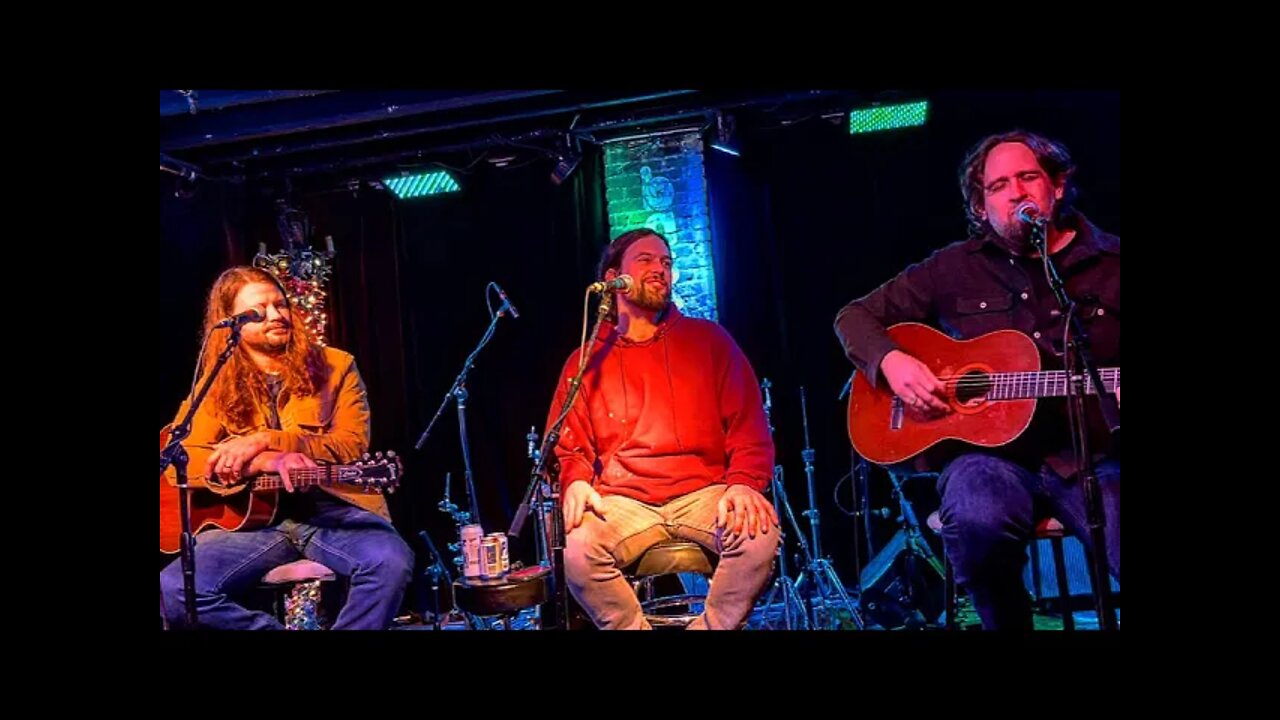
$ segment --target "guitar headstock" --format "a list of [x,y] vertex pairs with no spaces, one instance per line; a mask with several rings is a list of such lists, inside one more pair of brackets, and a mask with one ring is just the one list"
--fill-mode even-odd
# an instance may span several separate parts
[[339,472],[339,480],[343,483],[357,486],[368,492],[383,490],[394,492],[403,473],[403,463],[400,457],[393,451],[372,454],[366,453],[352,465],[342,467]]

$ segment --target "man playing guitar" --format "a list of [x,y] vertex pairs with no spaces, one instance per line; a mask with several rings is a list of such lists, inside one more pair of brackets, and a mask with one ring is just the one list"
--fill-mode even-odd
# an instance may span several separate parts
[[[899,462],[949,437],[970,443],[961,455],[951,457],[938,480],[944,540],[958,582],[968,589],[985,628],[1032,629],[1031,606],[1022,579],[1027,545],[1039,519],[1053,515],[1091,549],[1065,401],[1048,399],[1065,394],[1064,364],[1066,321],[1046,279],[1041,257],[1029,241],[1029,224],[1017,210],[1033,206],[1047,220],[1046,244],[1085,327],[1106,388],[1088,388],[1119,394],[1120,328],[1120,238],[1102,231],[1071,207],[1073,162],[1064,146],[1031,133],[1018,131],[987,137],[972,150],[961,166],[960,183],[970,227],[969,239],[948,245],[840,311],[834,330],[858,372],[851,403],[850,436],[860,453],[879,462]],[[1119,457],[1110,457],[1096,403],[1085,402],[1096,472],[1105,507],[1107,562],[1118,579],[1120,566]],[[945,336],[918,323],[940,328]]]
[[[196,603],[200,627],[219,629],[282,629],[275,617],[242,606],[236,599],[256,586],[270,569],[305,557],[323,564],[351,580],[346,602],[335,619],[333,629],[387,629],[396,613],[412,572],[413,554],[391,525],[384,497],[364,491],[365,468],[349,465],[368,450],[369,412],[364,385],[351,354],[312,343],[303,323],[294,324],[289,300],[279,282],[270,274],[254,267],[235,267],[223,272],[210,291],[205,327],[206,347],[200,363],[201,377],[210,370],[231,331],[225,318],[256,312],[257,321],[243,322],[242,339],[195,414],[190,435],[182,442],[189,456],[189,481],[193,489],[193,516],[226,496],[228,509],[235,498],[245,500],[246,514],[227,511],[223,516],[238,518],[229,523],[193,521],[193,531],[204,523],[216,526],[198,535],[196,546]],[[160,572],[163,613],[174,627],[185,623],[182,565],[177,559]],[[176,552],[176,544],[166,547],[179,522],[169,489],[176,480],[172,468],[161,479],[161,551]],[[260,481],[280,485],[283,493],[254,488],[265,472],[279,477]],[[176,416],[186,417],[188,399]]]

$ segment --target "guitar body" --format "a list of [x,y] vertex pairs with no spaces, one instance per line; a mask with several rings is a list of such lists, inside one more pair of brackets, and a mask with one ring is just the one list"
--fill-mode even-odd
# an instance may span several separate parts
[[923,362],[938,378],[965,377],[959,388],[953,383],[948,384],[948,399],[953,413],[937,418],[926,418],[909,409],[886,387],[872,387],[862,372],[855,375],[848,406],[848,429],[851,443],[862,457],[879,464],[894,464],[911,458],[943,440],[957,440],[983,447],[994,447],[1006,444],[1017,438],[1029,425],[1036,409],[1036,398],[989,401],[982,390],[982,378],[992,373],[1037,372],[1040,368],[1040,355],[1033,341],[1018,331],[1010,330],[997,331],[966,341],[958,341],[923,324],[905,323],[889,328],[887,332],[901,350]]
[[[248,485],[241,485],[227,496],[204,488],[192,488],[189,492],[191,507],[191,529],[194,534],[208,526],[230,531],[258,529],[270,525],[277,511],[280,491],[250,492]],[[179,553],[181,537],[180,497],[178,488],[170,484],[162,472],[160,476],[160,552],[168,554]],[[168,443],[169,428],[161,430],[161,449]]]
[[[231,488],[194,488],[190,489],[191,527],[193,534],[209,526],[231,531],[258,529],[270,525],[277,513],[284,483],[280,475],[275,473],[263,473]],[[331,464],[291,469],[288,476],[295,489],[302,490],[315,486],[370,493],[395,492],[403,471],[403,463],[393,450],[372,456],[367,452],[353,464]],[[181,550],[181,510],[179,490],[160,473],[160,553],[174,554]],[[161,430],[161,450],[169,443],[171,428],[167,427]]]

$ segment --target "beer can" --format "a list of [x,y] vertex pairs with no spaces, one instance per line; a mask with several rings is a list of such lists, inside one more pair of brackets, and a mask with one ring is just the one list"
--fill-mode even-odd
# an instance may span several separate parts
[[498,542],[501,570],[503,574],[510,570],[509,549],[509,544],[507,536],[501,532],[495,532],[484,536],[487,538],[493,538]]
[[481,557],[481,543],[483,536],[482,527],[478,524],[472,524],[461,527],[461,535],[464,563],[463,572],[464,578],[478,578],[483,575]]
[[501,558],[501,543],[496,537],[486,536],[480,542],[480,555],[481,577],[487,579],[494,579],[502,577],[503,573]]

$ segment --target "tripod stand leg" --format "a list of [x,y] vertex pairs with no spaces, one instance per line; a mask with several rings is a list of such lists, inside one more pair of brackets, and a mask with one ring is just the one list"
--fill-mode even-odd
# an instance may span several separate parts
[[789,581],[784,583],[784,603],[791,608],[790,613],[792,620],[787,629],[799,629],[806,630],[810,629],[805,604],[793,585]]
[[[765,598],[762,604],[762,612],[764,616],[764,625],[765,629],[774,629],[770,617],[770,608],[772,607],[773,599],[779,587],[780,580],[775,580],[774,584]],[[786,612],[784,606],[784,617]]]
[[[772,599],[780,589],[781,595],[783,622],[783,629],[787,630],[804,629],[809,629],[806,606],[795,589],[789,578],[781,577],[772,588],[765,606],[766,615],[772,606]],[[770,623],[769,628],[773,629]]]
[[807,610],[803,601],[800,597],[790,579],[784,576],[779,576],[774,582],[763,602],[759,605],[760,611],[764,617],[764,625],[766,629],[775,629],[771,614],[775,596],[781,595],[783,622],[783,629],[787,630],[800,629],[808,629]]
[[840,599],[840,603],[850,614],[852,620],[857,628],[861,630],[865,630],[866,626],[855,604],[829,562],[822,560],[821,564],[827,576],[827,582],[834,587]]

